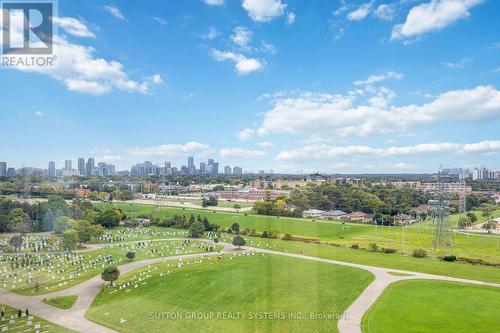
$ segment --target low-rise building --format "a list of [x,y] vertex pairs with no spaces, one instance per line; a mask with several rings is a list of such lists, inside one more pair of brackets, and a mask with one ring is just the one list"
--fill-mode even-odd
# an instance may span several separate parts
[[361,212],[357,211],[359,212],[353,212],[345,215],[341,217],[341,220],[354,221],[359,221],[363,223],[368,223],[372,221],[372,219],[369,214],[363,213],[365,212]]
[[303,211],[303,217],[306,218],[322,218],[322,217],[325,212],[326,211],[315,209],[308,209],[310,210]]
[[412,216],[405,214],[399,214],[395,216],[394,217],[394,223],[400,225],[405,225],[413,223],[415,220]]
[[343,216],[347,215],[347,213],[340,210],[331,210],[333,211],[328,211],[323,213],[322,217],[323,219],[332,220],[340,220]]

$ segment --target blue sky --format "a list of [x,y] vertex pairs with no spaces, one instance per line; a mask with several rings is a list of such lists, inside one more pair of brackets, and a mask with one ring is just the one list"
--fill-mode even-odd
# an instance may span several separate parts
[[27,70],[1,68],[0,73],[1,108],[0,117],[0,159],[16,167],[27,165],[46,167],[49,160],[55,160],[60,167],[65,159],[94,156],[99,161],[111,161],[121,170],[141,161],[184,163],[188,155],[194,155],[197,163],[212,156],[224,165],[240,165],[246,170],[271,169],[284,172],[311,171],[353,173],[435,171],[439,165],[458,167],[484,166],[500,170],[500,39],[499,2],[492,0],[384,0],[362,1],[236,0],[134,1],[58,0],[56,53],[59,61],[58,68]]

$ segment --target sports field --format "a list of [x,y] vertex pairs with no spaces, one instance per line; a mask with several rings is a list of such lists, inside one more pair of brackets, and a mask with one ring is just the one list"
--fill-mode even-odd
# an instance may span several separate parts
[[[433,230],[429,223],[416,224],[406,228],[351,223],[347,225],[331,221],[315,221],[304,219],[278,217],[239,213],[214,212],[210,210],[194,210],[169,207],[161,207],[159,217],[170,217],[176,214],[196,215],[207,216],[210,222],[225,227],[229,227],[234,223],[238,223],[241,229],[254,229],[260,232],[278,229],[282,235],[287,234],[340,244],[349,245],[355,243],[365,247],[374,242],[381,247],[394,248],[409,255],[414,248],[425,248],[430,256],[441,256],[449,253],[446,249],[439,248],[435,252],[432,243]],[[500,263],[500,236],[494,235],[466,235],[455,233],[453,253],[458,256],[481,259],[491,262]],[[156,207],[147,205],[114,204],[113,206],[123,209],[130,216],[136,216],[142,214],[151,214],[155,216]],[[110,204],[96,204],[99,208],[104,209],[111,206]],[[493,216],[500,216],[500,210],[496,210]]]
[[498,288],[439,281],[412,280],[396,282],[388,287],[374,305],[364,316],[362,326],[364,333],[432,333],[436,332],[443,333],[470,332],[479,333],[498,332],[499,326],[498,316],[500,309],[500,289]]
[[[256,254],[230,256],[187,262],[179,269],[176,263],[168,265],[164,263],[130,273],[120,278],[115,288],[104,288],[88,311],[86,317],[98,323],[122,332],[263,332],[267,331],[284,332],[336,332],[338,318],[374,278],[370,272],[353,268],[278,256]],[[120,289],[119,284],[136,283],[141,275],[144,279],[135,287]]]

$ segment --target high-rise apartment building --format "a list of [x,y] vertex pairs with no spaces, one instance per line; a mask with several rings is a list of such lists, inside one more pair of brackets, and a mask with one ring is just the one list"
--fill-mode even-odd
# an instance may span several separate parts
[[86,165],[86,176],[90,176],[94,175],[95,163],[95,159],[93,158],[88,158]]
[[5,162],[0,162],[0,177],[6,177],[7,175],[7,163]]
[[225,166],[224,169],[224,174],[227,175],[231,175],[232,173],[231,167],[229,166]]
[[78,157],[78,175],[80,176],[84,176],[86,175],[85,164],[85,159],[80,157],[79,159]]
[[50,161],[48,167],[48,177],[55,178],[56,176],[56,170],[55,163],[54,161]]
[[65,160],[65,170],[67,171],[71,171],[72,169],[72,160]]

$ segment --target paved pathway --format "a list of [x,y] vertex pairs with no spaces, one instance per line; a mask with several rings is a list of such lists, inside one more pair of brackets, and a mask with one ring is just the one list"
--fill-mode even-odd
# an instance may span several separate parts
[[[85,318],[85,314],[104,284],[99,275],[79,284],[63,290],[47,294],[35,296],[24,296],[0,289],[0,302],[16,308],[24,309],[29,308],[30,312],[47,320],[79,332],[90,333],[110,332],[114,331],[94,323]],[[345,312],[343,318],[339,320],[338,327],[340,333],[361,333],[361,321],[365,313],[374,303],[388,285],[396,281],[412,279],[427,279],[457,282],[496,287],[500,288],[500,284],[442,276],[392,269],[376,267],[290,253],[250,247],[246,247],[237,253],[253,252],[264,253],[345,266],[367,270],[375,275],[375,279],[363,292]],[[159,258],[137,261],[119,266],[122,275],[145,266],[167,261],[192,258],[203,256],[214,256],[234,253],[235,248],[232,244],[220,242],[224,249],[219,252],[193,254]],[[75,295],[79,297],[70,310],[63,310],[41,303],[42,299],[65,295]],[[170,238],[168,239],[146,240],[140,241],[185,240],[184,238]],[[390,274],[392,272],[407,275],[401,276]],[[212,242],[209,240],[197,240],[205,242]]]

